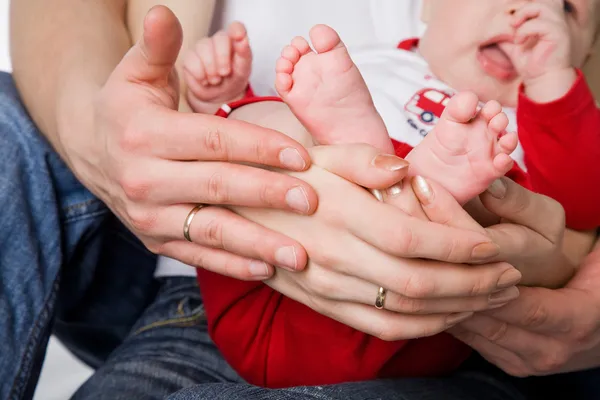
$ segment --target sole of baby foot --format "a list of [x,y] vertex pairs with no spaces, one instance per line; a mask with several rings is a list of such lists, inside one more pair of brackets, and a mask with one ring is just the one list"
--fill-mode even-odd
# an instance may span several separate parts
[[310,34],[313,50],[307,40],[301,37],[294,38],[291,43],[283,49],[276,66],[276,89],[282,98],[319,144],[354,143],[367,143],[387,152],[394,152],[383,121],[375,108],[372,98],[362,76],[350,56],[346,47],[335,30],[325,25],[317,25],[311,29]]
[[194,112],[213,113],[224,104],[243,98],[247,87],[251,71],[252,55],[249,40],[245,26],[237,21],[230,25],[227,31],[220,31],[211,37],[200,40],[196,45],[195,49],[187,55],[184,61],[184,78],[188,86],[187,99]]
[[441,184],[462,204],[481,193],[496,179],[506,174],[514,163],[509,155],[515,150],[517,143],[516,134],[505,134],[508,123],[508,119],[498,102],[488,102],[478,111],[479,101],[477,96],[470,92],[458,93],[451,99],[437,125],[413,151],[406,158],[411,164],[412,174],[417,174],[434,179]]

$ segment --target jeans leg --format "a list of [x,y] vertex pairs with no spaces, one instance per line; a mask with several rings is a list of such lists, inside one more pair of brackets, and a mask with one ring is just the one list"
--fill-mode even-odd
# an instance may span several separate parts
[[242,382],[239,377],[224,360],[209,337],[200,292],[195,278],[187,277],[172,277],[160,279],[161,285],[159,292],[154,301],[146,310],[122,344],[112,353],[108,359],[78,391],[73,397],[74,400],[138,400],[162,399],[180,389],[207,382]]
[[402,379],[349,383],[329,386],[309,387],[301,387],[285,389],[271,390],[244,384],[224,383],[217,383],[200,385],[182,390],[167,399],[172,400],[275,400],[375,400],[386,400],[390,399],[399,400],[526,400],[519,393],[510,389],[501,388],[488,382],[466,377],[455,376],[446,378],[410,379]]
[[277,400],[281,399],[298,400],[420,400],[526,400],[522,393],[513,385],[507,376],[475,355],[453,375],[440,378],[413,378],[380,380],[313,387],[299,387],[283,389],[266,389],[242,383],[214,383],[202,384],[184,389],[170,396],[167,400]]
[[[117,345],[119,335],[124,336],[154,293],[148,283],[152,281],[154,257],[135,249],[139,247],[100,201],[82,186],[40,133],[22,105],[11,76],[0,72],[0,255],[0,339],[3,344],[0,359],[0,399],[24,399],[33,395],[53,323],[56,322],[56,332],[62,340],[88,362],[97,362]],[[113,339],[105,342],[106,335],[91,339],[91,332],[107,333],[112,333]],[[88,335],[71,335],[75,326]],[[127,256],[126,250],[134,249],[135,256]],[[125,280],[118,279],[120,270],[124,270]],[[98,267],[102,261],[114,269]],[[130,284],[137,273],[137,287]],[[119,247],[120,252],[110,251],[112,247]],[[117,255],[123,253],[118,262],[114,262]],[[103,330],[87,329],[101,326]]]

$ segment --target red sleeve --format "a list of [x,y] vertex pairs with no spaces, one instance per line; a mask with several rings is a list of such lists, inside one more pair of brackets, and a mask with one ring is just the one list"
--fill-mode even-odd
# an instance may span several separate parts
[[600,158],[600,113],[590,90],[581,71],[577,71],[578,77],[570,91],[562,98],[549,103],[535,103],[526,96],[521,88],[517,112],[518,134],[525,153],[525,162],[533,190],[553,198],[562,204],[566,212],[567,226],[576,229],[593,229],[600,226],[600,168],[595,164]]

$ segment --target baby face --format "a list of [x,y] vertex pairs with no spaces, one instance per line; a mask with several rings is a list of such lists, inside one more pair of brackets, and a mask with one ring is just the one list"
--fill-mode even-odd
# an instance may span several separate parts
[[543,21],[551,24],[557,22],[567,26],[567,33],[561,36],[563,40],[570,41],[570,59],[572,67],[581,67],[589,55],[595,38],[598,18],[598,0],[424,0],[423,20],[429,25],[419,45],[419,50],[430,66],[433,73],[456,90],[469,90],[475,92],[482,101],[497,100],[507,106],[515,106],[518,98],[518,88],[522,80],[510,57],[512,48],[518,45],[514,43],[516,31],[514,26],[515,14],[521,7],[533,1],[547,3],[554,7],[557,20]]

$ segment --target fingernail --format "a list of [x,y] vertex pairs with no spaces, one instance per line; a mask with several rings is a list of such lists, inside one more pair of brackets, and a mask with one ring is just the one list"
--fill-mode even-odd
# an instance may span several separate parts
[[287,247],[283,247],[278,249],[275,253],[275,259],[278,265],[289,270],[293,271],[297,270],[296,251],[292,245]]
[[230,71],[228,68],[224,67],[223,66],[220,70],[220,74],[223,76],[229,75]]
[[425,205],[429,205],[433,201],[434,195],[433,191],[426,179],[420,176],[415,176],[412,180],[412,187],[420,202]]
[[292,170],[296,170],[300,171],[306,169],[306,163],[300,154],[299,151],[293,148],[285,148],[280,152],[279,157],[281,164],[287,168]]
[[506,304],[506,303],[519,297],[519,289],[513,286],[507,289],[494,293],[490,294],[488,301],[489,305],[493,306]]
[[475,246],[472,251],[471,256],[471,261],[484,261],[500,254],[500,249],[498,245],[494,243],[488,242],[486,243],[482,243]]
[[309,212],[310,207],[307,195],[303,187],[298,186],[291,189],[286,193],[285,199],[288,206],[293,209],[301,213],[305,214]]
[[260,278],[266,278],[270,276],[268,265],[266,263],[259,261],[251,261],[250,263],[249,270],[252,276]]
[[381,190],[377,189],[371,189],[371,192],[378,201],[383,202],[384,200],[383,194],[382,194]]
[[497,289],[505,289],[515,285],[521,281],[522,275],[518,270],[514,269],[510,269],[502,274],[498,280],[497,285]]
[[409,163],[403,159],[393,155],[385,154],[378,154],[372,161],[372,165],[379,168],[389,171],[395,172],[408,167]]
[[450,327],[467,319],[471,317],[474,313],[472,312],[465,312],[461,313],[457,313],[449,315],[446,319],[446,324],[449,328]]
[[499,199],[503,199],[506,195],[507,187],[503,180],[501,179],[497,179],[488,187],[487,191],[495,198]]
[[388,197],[394,197],[399,195],[402,191],[403,186],[403,182],[401,180],[400,182],[390,187],[386,190],[386,193]]

